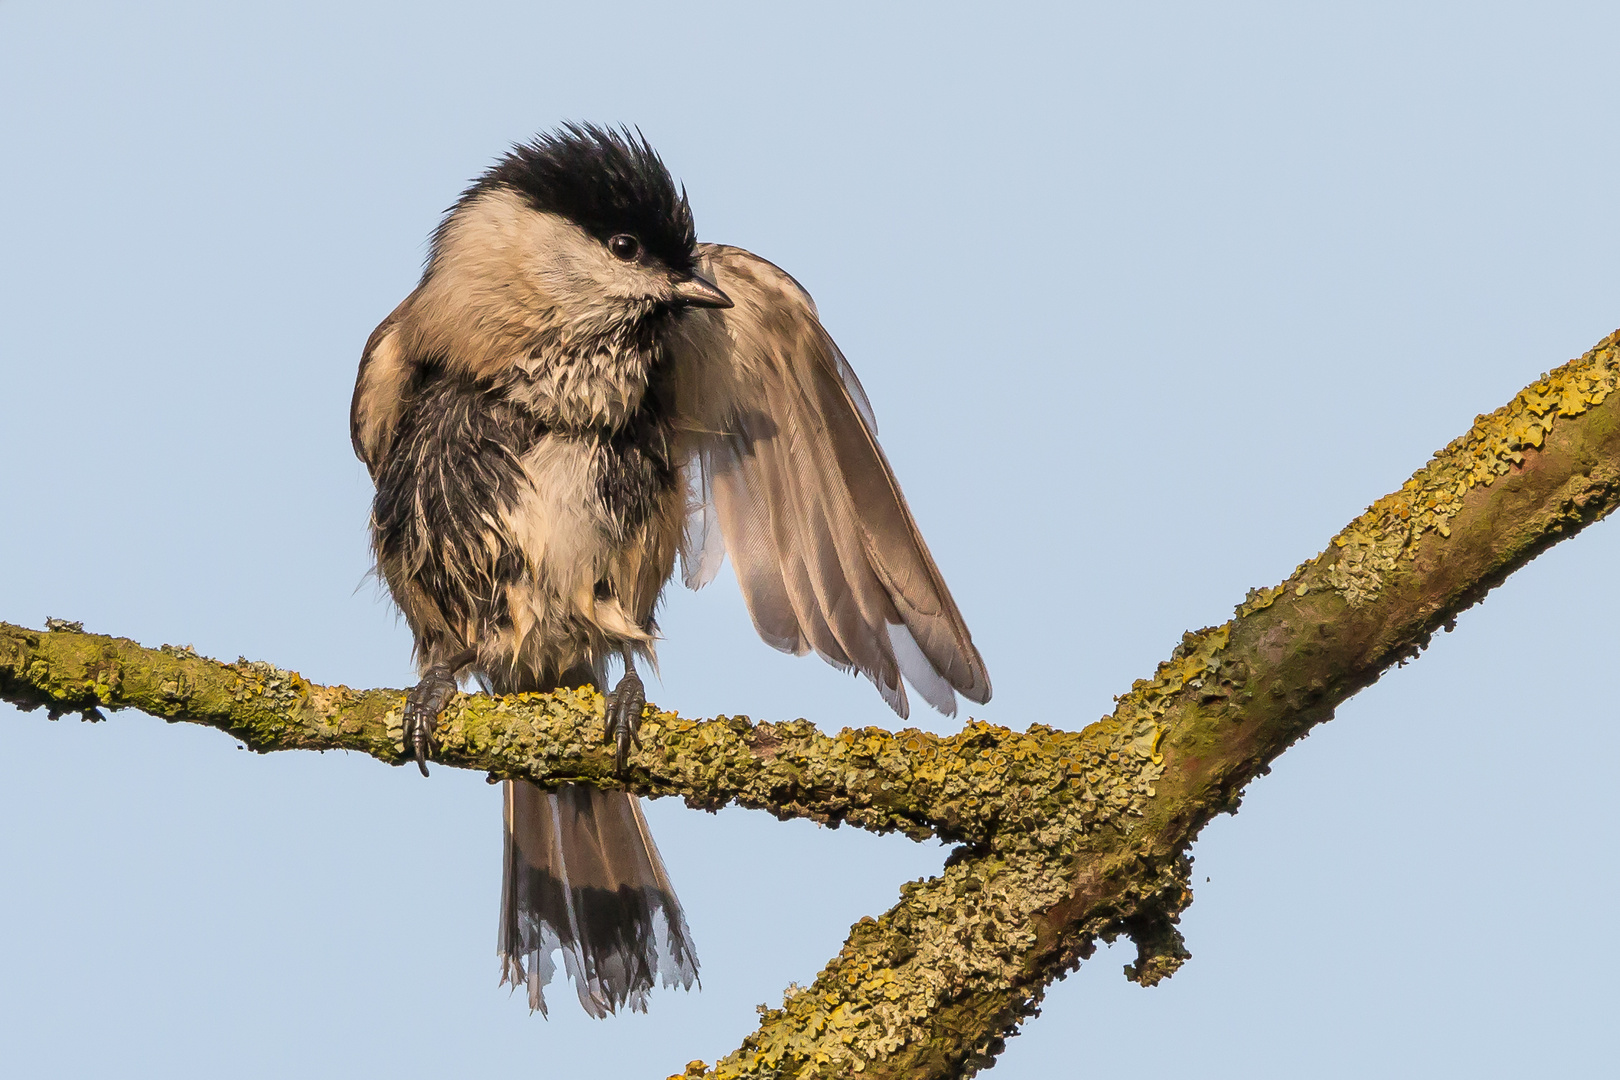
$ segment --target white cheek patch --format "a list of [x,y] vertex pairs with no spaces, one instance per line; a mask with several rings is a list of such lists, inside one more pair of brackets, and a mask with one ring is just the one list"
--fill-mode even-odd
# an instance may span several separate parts
[[570,313],[572,321],[593,322],[600,316],[590,308],[611,303],[621,312],[623,303],[664,298],[669,291],[667,274],[639,261],[627,262],[614,257],[605,244],[572,223],[552,215],[536,214],[544,224],[537,232],[537,238],[543,234],[530,261],[531,272],[546,283],[547,293]]
[[413,344],[418,354],[444,356],[448,364],[481,378],[493,378],[517,364],[529,369],[532,361],[546,362],[545,354],[574,351],[594,340],[621,337],[626,326],[670,291],[666,273],[657,267],[616,259],[602,242],[561,216],[533,211],[519,194],[497,187],[457,210],[442,231],[430,274],[417,295],[411,313]]

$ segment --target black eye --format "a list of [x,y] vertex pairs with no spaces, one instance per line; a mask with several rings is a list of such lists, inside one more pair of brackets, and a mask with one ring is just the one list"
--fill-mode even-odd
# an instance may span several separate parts
[[617,234],[610,238],[608,245],[613,255],[623,261],[630,261],[635,259],[641,251],[641,246],[637,238],[629,234]]

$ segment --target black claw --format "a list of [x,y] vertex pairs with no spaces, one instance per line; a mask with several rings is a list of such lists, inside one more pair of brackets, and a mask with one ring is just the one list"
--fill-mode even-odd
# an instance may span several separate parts
[[639,729],[646,702],[644,684],[632,668],[627,671],[606,700],[604,742],[616,742],[615,775],[623,776],[626,770],[627,759],[631,746],[640,749]]
[[406,741],[412,746],[415,759],[423,776],[428,776],[427,759],[431,741],[439,716],[458,688],[454,673],[449,665],[439,664],[428,667],[420,681],[408,694],[403,721]]

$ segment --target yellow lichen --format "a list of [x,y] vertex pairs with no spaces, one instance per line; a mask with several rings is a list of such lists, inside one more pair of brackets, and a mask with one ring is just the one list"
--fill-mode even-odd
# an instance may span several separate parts
[[[1168,660],[1118,698],[1113,713],[1077,733],[1033,723],[1024,733],[973,720],[954,736],[864,728],[826,736],[806,721],[752,724],[743,716],[700,722],[649,709],[628,782],[644,795],[681,794],[694,806],[744,805],[780,815],[961,842],[937,877],[901,886],[899,903],[879,918],[859,920],[844,947],[808,987],[792,986],[738,1051],[711,1067],[692,1061],[683,1077],[968,1075],[992,1061],[1002,1037],[1038,1004],[1045,985],[1104,941],[1128,933],[1139,949],[1126,975],[1147,986],[1172,973],[1188,955],[1173,922],[1190,899],[1186,845],[1213,813],[1233,808],[1242,787],[1282,750],[1453,611],[1392,602],[1377,612],[1387,635],[1370,660],[1361,639],[1336,642],[1331,588],[1357,606],[1370,602],[1425,531],[1447,538],[1467,497],[1527,460],[1562,420],[1591,410],[1620,384],[1615,336],[1586,356],[1546,376],[1440,453],[1396,493],[1378,502],[1282,584],[1250,592],[1231,623],[1186,634]],[[257,749],[350,746],[398,762],[398,692],[317,687],[267,664],[218,665],[177,649],[159,653],[68,629],[48,636],[0,624],[0,689],[60,711],[98,703],[209,723],[241,736]],[[601,696],[588,688],[554,694],[456,698],[440,725],[438,752],[450,763],[548,782],[614,782],[602,736]],[[1578,474],[1528,473],[1526,480],[1572,485],[1565,510],[1486,544],[1470,526],[1447,544],[1489,547],[1495,576],[1620,503],[1620,478],[1587,460]],[[1616,459],[1611,418],[1575,430],[1605,462]],[[1462,597],[1489,577],[1456,583]]]
[[1377,599],[1385,577],[1404,558],[1413,558],[1415,541],[1427,530],[1449,538],[1451,521],[1462,508],[1464,498],[1473,487],[1491,484],[1525,462],[1525,451],[1540,448],[1557,419],[1576,417],[1602,402],[1620,383],[1620,335],[1618,331],[1580,358],[1567,363],[1520,392],[1507,406],[1477,418],[1470,430],[1444,448],[1396,492],[1379,499],[1331,541],[1338,554],[1328,571],[1327,580],[1353,608]]

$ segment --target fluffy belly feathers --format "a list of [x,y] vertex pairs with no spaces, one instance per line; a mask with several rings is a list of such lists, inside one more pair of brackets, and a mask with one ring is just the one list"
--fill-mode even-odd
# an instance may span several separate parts
[[581,665],[598,671],[603,660],[627,645],[649,656],[654,635],[653,609],[672,568],[685,507],[663,425],[650,415],[615,430],[551,431],[522,406],[476,383],[447,379],[424,389],[402,418],[394,450],[379,472],[372,533],[381,572],[415,632],[423,665],[439,650],[478,646],[480,669],[505,691],[547,685]]
[[682,504],[674,485],[659,485],[638,494],[631,506],[618,506],[607,492],[624,466],[624,449],[607,446],[608,440],[547,434],[522,457],[525,479],[516,501],[504,509],[500,522],[521,554],[526,571],[521,580],[506,583],[506,603],[511,615],[514,653],[523,656],[560,650],[581,653],[574,662],[590,662],[627,644],[649,653],[654,629],[651,616],[661,588],[672,572]]

